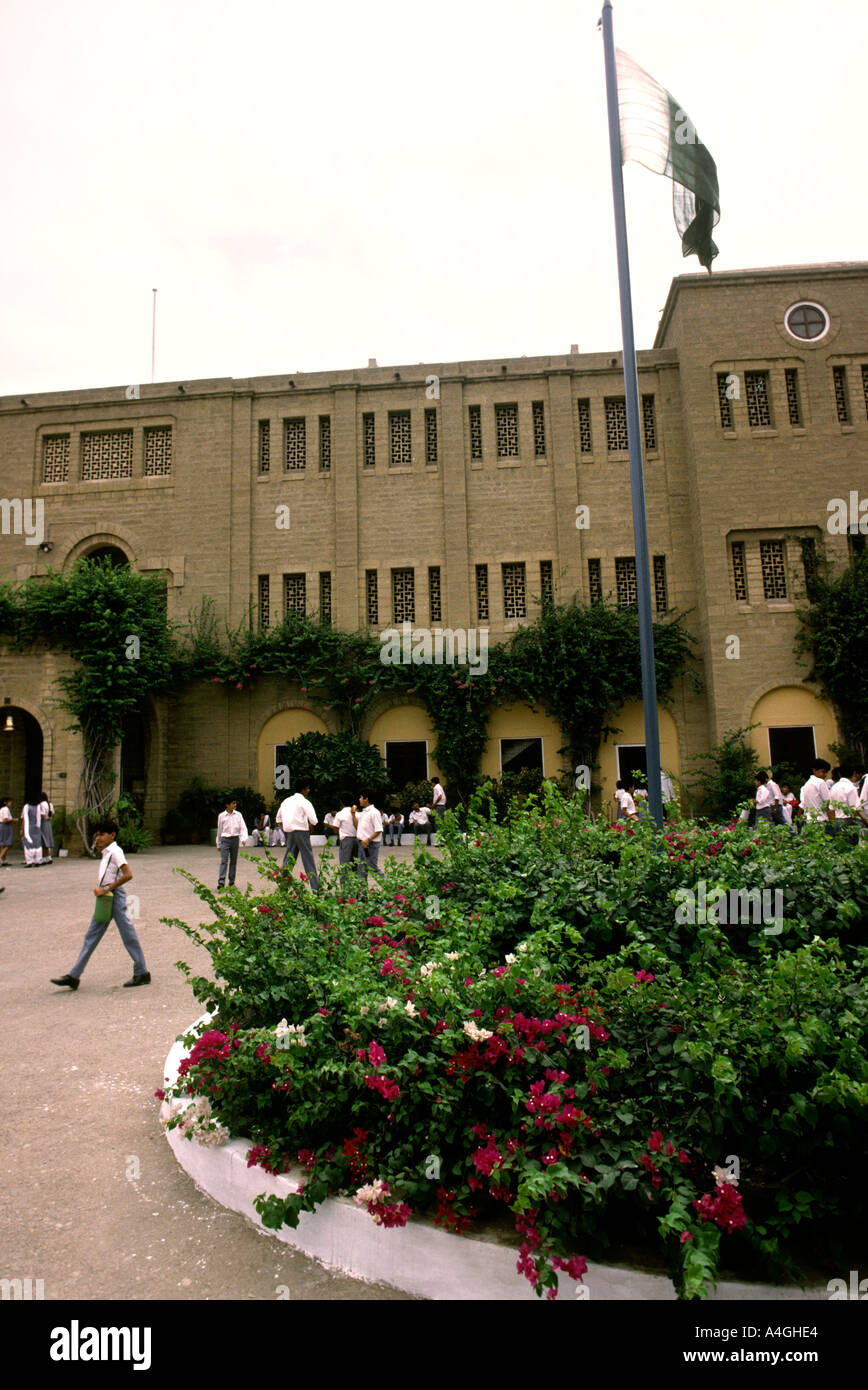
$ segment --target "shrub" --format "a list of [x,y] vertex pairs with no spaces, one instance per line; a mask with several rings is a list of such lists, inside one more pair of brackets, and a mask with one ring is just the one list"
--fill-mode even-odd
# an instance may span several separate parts
[[[587,1255],[640,1244],[656,1248],[682,1298],[701,1297],[724,1261],[750,1274],[797,1276],[804,1258],[854,1261],[853,1234],[868,1218],[861,1171],[868,1083],[868,856],[819,834],[681,825],[660,836],[652,826],[592,825],[578,797],[567,801],[547,784],[541,809],[532,802],[500,826],[481,795],[469,810],[466,840],[447,817],[443,858],[388,864],[386,882],[351,890],[326,866],[316,898],[289,874],[263,862],[272,891],[248,897],[195,888],[217,917],[209,927],[175,924],[209,951],[216,979],[187,975],[196,997],[213,1015],[207,1034],[197,1041],[171,1096],[209,1102],[210,1123],[251,1138],[249,1161],[273,1172],[301,1162],[307,1173],[300,1193],[256,1202],[266,1225],[292,1224],[331,1193],[350,1192],[380,1225],[403,1225],[411,1212],[427,1212],[450,1231],[507,1213],[520,1239],[517,1264],[539,1293],[555,1296],[560,1276],[581,1277]],[[781,892],[781,910],[773,922],[725,923],[713,905],[714,886]]]

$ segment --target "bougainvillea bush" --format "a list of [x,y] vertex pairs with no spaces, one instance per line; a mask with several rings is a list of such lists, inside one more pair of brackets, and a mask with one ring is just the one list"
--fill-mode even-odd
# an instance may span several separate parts
[[[209,1015],[167,1097],[174,1109],[168,1123],[201,1142],[220,1143],[230,1133],[250,1138],[249,1162],[273,1173],[304,1168],[299,1192],[257,1201],[264,1224],[277,1229],[336,1193],[348,1194],[385,1228],[422,1216],[453,1232],[504,1219],[516,1230],[517,1266],[539,1293],[555,1298],[560,1281],[582,1279],[588,1257],[649,1251],[666,1263],[680,1298],[702,1297],[724,1266],[759,1277],[799,1277],[806,1264],[838,1268],[867,1222],[863,1168],[868,1087],[868,949],[868,855],[822,835],[680,825],[659,837],[651,826],[593,826],[578,799],[565,801],[547,784],[541,806],[531,802],[501,826],[472,810],[464,837],[447,816],[442,861],[422,853],[413,864],[390,862],[385,881],[361,890],[357,878],[324,868],[318,896],[266,859],[264,893],[216,895],[196,885],[216,920],[200,928],[174,923],[210,952],[215,979],[187,976]],[[721,923],[704,906],[704,891],[762,886],[782,892],[783,913],[771,922]]]

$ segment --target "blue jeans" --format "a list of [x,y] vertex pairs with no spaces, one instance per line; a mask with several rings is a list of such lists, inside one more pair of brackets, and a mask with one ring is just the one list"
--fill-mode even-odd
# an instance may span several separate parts
[[[148,973],[142,949],[134,926],[126,910],[126,893],[124,888],[114,890],[112,918],[116,923],[124,946],[133,961],[134,977]],[[98,922],[92,919],[86,933],[79,956],[69,973],[73,978],[80,978],[91,956],[107,930],[109,922]]]
[[220,851],[220,861],[218,877],[218,888],[225,885],[227,877],[227,865],[228,867],[228,883],[234,886],[240,836],[222,837]]

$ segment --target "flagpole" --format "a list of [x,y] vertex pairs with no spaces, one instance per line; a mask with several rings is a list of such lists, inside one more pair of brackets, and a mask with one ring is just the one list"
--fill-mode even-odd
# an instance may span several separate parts
[[622,332],[623,358],[634,534],[640,649],[642,696],[644,708],[645,737],[649,806],[653,820],[662,830],[663,816],[658,717],[646,515],[645,506],[637,365],[634,336],[621,151],[620,125],[611,0],[604,0],[601,20],[604,46],[610,148]]

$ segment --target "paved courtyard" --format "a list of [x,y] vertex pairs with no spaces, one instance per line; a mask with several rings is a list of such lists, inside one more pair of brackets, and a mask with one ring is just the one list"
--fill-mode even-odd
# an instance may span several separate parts
[[[176,865],[216,887],[218,851],[204,846],[164,847],[129,857],[134,878],[127,891],[139,898],[138,930],[153,981],[148,987],[123,989],[133,970],[112,923],[74,993],[49,983],[72,966],[92,911],[96,861],[82,858],[57,859],[51,867],[25,870],[18,849],[9,856],[13,867],[0,874],[0,1001],[4,1023],[0,1053],[5,1114],[0,1147],[7,1197],[0,1220],[1,1278],[43,1279],[45,1300],[273,1299],[314,1300],[403,1300],[407,1295],[328,1272],[201,1194],[175,1161],[159,1125],[154,1090],[161,1085],[164,1059],[173,1041],[200,1011],[175,962],[183,958],[199,973],[208,973],[208,954],[159,919],[168,916],[199,924],[211,916]],[[253,864],[239,858],[238,887],[261,882]],[[411,848],[381,851],[408,860]]]

